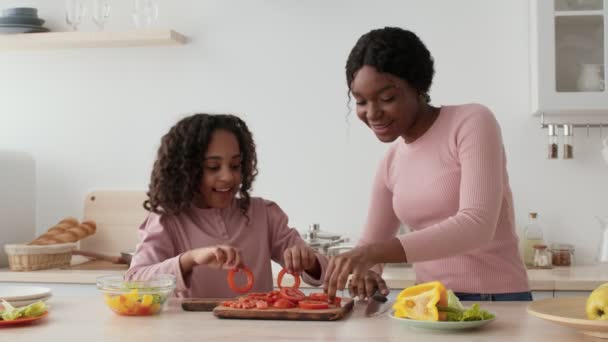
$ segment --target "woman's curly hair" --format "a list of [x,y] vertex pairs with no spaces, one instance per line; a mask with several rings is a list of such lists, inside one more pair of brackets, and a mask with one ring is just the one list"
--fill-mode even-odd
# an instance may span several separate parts
[[386,27],[381,29],[375,29],[361,36],[349,54],[346,64],[346,71],[347,85],[350,93],[353,80],[357,71],[365,65],[373,66],[379,72],[389,73],[406,81],[422,95],[430,103],[428,92],[431,86],[434,74],[434,61],[429,51],[417,35],[410,31],[395,27]]
[[148,199],[143,203],[146,210],[160,214],[177,215],[189,208],[195,194],[199,191],[203,172],[203,160],[208,148],[213,133],[217,130],[223,130],[233,133],[237,138],[242,158],[241,163],[242,178],[239,191],[239,206],[245,216],[250,204],[250,190],[253,182],[258,172],[256,150],[252,135],[244,121],[234,115],[218,114],[194,114],[183,119],[173,126],[167,134],[162,137],[161,142],[154,165],[149,186]]

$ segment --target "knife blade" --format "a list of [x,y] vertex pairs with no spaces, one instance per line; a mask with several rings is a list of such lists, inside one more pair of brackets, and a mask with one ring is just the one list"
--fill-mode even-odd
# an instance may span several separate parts
[[381,314],[387,311],[390,307],[390,303],[387,303],[388,299],[380,293],[378,289],[377,289],[372,296],[368,298],[368,302],[367,306],[365,310],[365,317],[369,317]]

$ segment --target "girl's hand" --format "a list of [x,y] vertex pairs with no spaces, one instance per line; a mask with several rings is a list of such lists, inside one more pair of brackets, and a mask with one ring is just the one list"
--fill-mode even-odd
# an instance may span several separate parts
[[290,273],[302,273],[304,270],[314,277],[319,278],[321,273],[321,268],[313,249],[307,246],[297,246],[297,245],[286,249],[283,256],[284,262],[284,268]]
[[187,252],[190,255],[193,265],[203,265],[214,268],[231,269],[241,267],[242,263],[240,252],[239,250],[233,247],[225,245],[218,245],[218,246],[198,248]]

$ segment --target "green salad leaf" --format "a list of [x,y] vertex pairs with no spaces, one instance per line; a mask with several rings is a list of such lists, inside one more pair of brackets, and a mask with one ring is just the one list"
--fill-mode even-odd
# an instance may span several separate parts
[[475,321],[491,319],[495,317],[493,314],[487,311],[480,308],[479,304],[475,303],[469,308],[464,307],[458,298],[451,289],[447,291],[448,306],[446,307],[438,306],[438,310],[446,313],[447,321]]
[[11,304],[4,300],[2,300],[2,304],[5,310],[0,311],[0,319],[6,321],[15,320],[20,318],[33,317],[37,317],[42,315],[47,309],[46,304],[42,301],[38,301],[27,306],[19,308],[14,308]]

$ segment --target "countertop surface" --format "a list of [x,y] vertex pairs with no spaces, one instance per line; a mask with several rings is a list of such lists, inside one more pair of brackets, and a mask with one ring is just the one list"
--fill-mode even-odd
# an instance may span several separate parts
[[[597,265],[580,265],[569,267],[561,267],[545,270],[534,269],[528,271],[531,289],[535,291],[548,290],[579,291],[591,291],[599,285],[608,282],[608,264],[599,264]],[[122,275],[127,268],[117,269],[115,264],[113,269],[102,270],[66,269],[55,269],[25,272],[13,272],[6,268],[0,269],[0,282],[30,282],[51,283],[94,284],[97,277],[103,275]],[[413,285],[415,280],[414,268],[401,266],[387,265],[383,275],[389,287],[395,289],[401,289]],[[275,277],[279,270],[278,265],[273,265]]]
[[164,312],[157,316],[143,317],[125,317],[116,315],[107,308],[100,295],[87,297],[53,297],[50,301],[49,316],[35,323],[16,328],[6,327],[0,330],[0,341],[107,341],[129,340],[134,341],[165,341],[174,340],[182,342],[193,341],[285,341],[304,340],[329,341],[482,341],[593,341],[572,328],[563,327],[529,315],[526,311],[527,302],[483,302],[482,307],[497,314],[495,321],[479,329],[454,332],[423,330],[409,327],[385,314],[369,318],[363,316],[364,305],[357,303],[353,312],[343,320],[334,322],[274,321],[250,320],[220,320],[208,312],[187,312],[182,310],[178,299],[173,300]]

